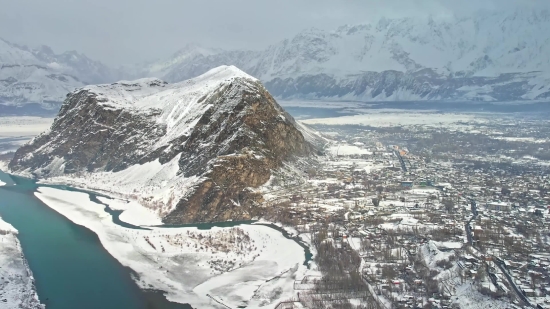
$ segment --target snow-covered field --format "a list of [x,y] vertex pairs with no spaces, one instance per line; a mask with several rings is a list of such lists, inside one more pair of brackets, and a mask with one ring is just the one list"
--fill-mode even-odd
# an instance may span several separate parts
[[372,154],[372,151],[369,150],[361,147],[359,147],[356,145],[349,145],[344,144],[340,145],[335,145],[328,148],[327,152],[331,154],[336,156],[339,155],[355,155],[368,154]]
[[[155,227],[150,230],[138,230],[125,228],[113,223],[110,215],[104,212],[104,206],[90,201],[89,194],[44,187],[40,187],[35,194],[44,203],[70,220],[95,232],[103,245],[115,258],[138,273],[139,277],[138,284],[144,288],[153,288],[166,291],[168,300],[191,304],[195,307],[204,308],[224,308],[206,294],[231,307],[244,306],[248,308],[273,308],[278,302],[294,296],[293,281],[295,277],[303,277],[307,269],[304,265],[304,250],[292,240],[284,238],[280,232],[262,225],[245,225],[229,228],[213,228],[209,230],[199,230],[195,228],[159,228]],[[120,218],[128,223],[149,225],[158,223],[159,218],[137,203],[128,204],[124,201],[100,198],[114,209],[131,209],[123,213]]]
[[34,280],[31,272],[24,258],[20,244],[17,238],[17,230],[0,218],[0,308],[5,309],[14,309],[18,308],[33,309],[45,308],[40,303],[34,285]]
[[[314,108],[328,109],[351,108],[355,108],[358,106],[358,102],[332,101],[325,101],[313,100],[309,101],[305,100],[292,100],[288,101],[284,100],[276,100],[282,107],[291,107]],[[366,106],[363,103],[362,106]]]
[[53,122],[53,118],[47,118],[27,116],[21,116],[19,117],[0,117],[0,137],[28,137],[29,139],[43,132],[49,128]]
[[454,113],[436,113],[427,111],[423,112],[416,111],[394,110],[383,110],[364,110],[362,114],[358,115],[354,115],[337,117],[301,120],[308,125],[362,125],[376,127],[389,127],[399,125],[409,126],[418,125],[427,125],[432,126],[447,125],[469,122],[482,123],[486,122],[485,118],[491,116],[478,113],[474,114]]
[[531,137],[493,137],[493,139],[508,141],[516,142],[535,143],[545,143],[549,141],[548,139],[538,139]]

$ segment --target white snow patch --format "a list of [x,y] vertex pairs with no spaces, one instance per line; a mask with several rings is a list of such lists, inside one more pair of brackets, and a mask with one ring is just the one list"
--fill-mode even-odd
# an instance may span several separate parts
[[328,152],[333,155],[355,155],[368,154],[372,154],[372,152],[367,149],[362,148],[355,145],[335,145],[328,148]]
[[31,138],[48,129],[52,125],[54,118],[31,117],[31,116],[10,117],[0,117],[0,137],[27,137],[29,141]]
[[410,111],[386,109],[378,110],[356,110],[363,113],[356,115],[344,116],[338,117],[322,118],[302,120],[303,123],[310,125],[359,125],[377,127],[390,127],[400,125],[408,126],[421,125],[436,127],[443,125],[447,125],[461,123],[482,123],[487,122],[485,118],[495,116],[481,113],[473,113],[469,114],[465,113],[436,113],[429,111]]
[[140,204],[135,201],[127,201],[119,199],[113,198],[97,197],[103,203],[109,205],[110,208],[114,210],[123,210],[122,214],[119,217],[120,220],[127,223],[138,226],[157,225],[163,225],[162,221],[160,217],[150,209],[144,207]]
[[10,224],[2,220],[1,216],[0,219],[0,232],[2,232],[4,234],[18,234],[18,231]]
[[15,309],[19,308],[34,309],[44,309],[45,307],[41,305],[33,283],[34,281],[32,274],[23,255],[22,249],[17,237],[17,230],[10,224],[4,221],[0,217],[0,274],[2,278],[0,282],[0,308],[5,309]]

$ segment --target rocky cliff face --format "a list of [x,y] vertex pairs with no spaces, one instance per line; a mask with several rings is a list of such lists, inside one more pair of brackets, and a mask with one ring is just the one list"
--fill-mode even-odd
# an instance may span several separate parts
[[[53,177],[62,175],[76,178],[84,176],[118,184],[117,178],[127,178],[130,171],[136,171],[132,177],[148,178],[148,183],[154,182],[155,192],[163,192],[146,199],[152,207],[158,207],[166,223],[182,223],[249,219],[260,214],[262,198],[254,189],[266,183],[271,178],[271,171],[282,166],[284,162],[312,155],[317,151],[304,137],[293,120],[276,102],[259,81],[232,67],[220,67],[194,79],[171,85],[157,79],[144,79],[136,81],[86,87],[69,94],[51,128],[17,151],[10,165],[12,171],[33,173],[37,177]],[[140,180],[121,189],[140,194],[140,190],[147,191]],[[156,165],[158,172],[152,172],[144,167]]]

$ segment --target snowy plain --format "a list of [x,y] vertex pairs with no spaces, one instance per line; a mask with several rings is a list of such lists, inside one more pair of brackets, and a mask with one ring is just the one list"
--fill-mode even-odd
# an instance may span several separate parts
[[359,125],[377,127],[408,126],[420,125],[433,126],[449,125],[468,122],[473,122],[482,124],[486,122],[488,117],[495,116],[491,114],[475,113],[438,113],[434,111],[416,111],[404,110],[382,109],[370,110],[365,109],[361,110],[353,110],[361,114],[336,117],[309,119],[301,121],[309,125]]
[[0,137],[27,137],[30,139],[35,136],[45,131],[50,127],[53,122],[54,118],[49,118],[26,116],[21,116],[15,117],[9,116],[11,117],[0,117]]
[[0,280],[0,308],[5,309],[14,309],[18,308],[33,309],[41,309],[46,308],[40,302],[34,286],[34,279],[25,259],[24,260],[22,249],[17,238],[18,231],[12,226],[0,218],[0,276],[2,280]]
[[[144,288],[152,287],[167,292],[167,298],[171,301],[189,303],[197,307],[224,308],[211,299],[208,295],[220,302],[235,307],[244,305],[248,308],[271,308],[278,302],[294,296],[293,283],[294,277],[303,277],[307,270],[304,264],[304,250],[294,241],[284,238],[281,233],[269,227],[261,225],[245,225],[229,228],[215,227],[209,230],[200,230],[194,227],[174,228],[150,227],[150,230],[129,229],[113,223],[110,215],[104,211],[104,206],[91,201],[88,194],[40,186],[35,195],[44,203],[73,222],[89,229],[96,233],[105,249],[122,264],[131,268],[139,275],[138,284]],[[136,203],[131,205],[133,209],[128,217],[120,216],[130,223],[156,223],[154,216],[145,208]],[[119,200],[101,199],[112,207],[122,209],[130,206]],[[228,239],[225,243],[216,239]]]

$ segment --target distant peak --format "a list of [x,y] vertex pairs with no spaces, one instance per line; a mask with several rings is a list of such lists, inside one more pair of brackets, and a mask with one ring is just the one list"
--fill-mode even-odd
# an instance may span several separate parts
[[206,79],[219,80],[226,79],[239,78],[243,78],[250,79],[256,81],[257,79],[251,76],[233,65],[223,65],[212,69],[208,71],[202,75],[196,78],[197,79],[205,80]]
[[321,29],[313,27],[311,27],[302,31],[297,35],[300,36],[323,36],[327,34],[327,32]]
[[41,45],[38,49],[38,51],[44,53],[48,55],[54,55],[54,53],[50,46],[45,45]]
[[114,83],[110,85],[121,85],[126,86],[130,85],[151,86],[158,86],[165,85],[168,83],[160,79],[156,78],[152,77],[154,78],[143,78],[131,81],[122,80]]

